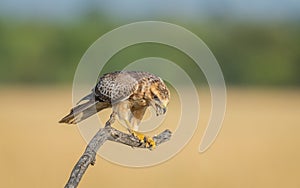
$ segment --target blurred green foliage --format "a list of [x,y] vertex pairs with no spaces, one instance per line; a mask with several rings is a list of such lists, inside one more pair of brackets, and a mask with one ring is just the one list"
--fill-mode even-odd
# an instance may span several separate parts
[[[199,36],[208,46],[216,57],[223,71],[227,84],[242,85],[264,85],[287,86],[300,86],[300,24],[296,22],[264,22],[211,20],[206,22],[175,23],[188,29]],[[103,34],[123,24],[114,21],[104,16],[90,14],[75,22],[58,22],[43,20],[28,21],[8,20],[0,20],[0,84],[22,83],[35,84],[71,83],[78,63],[81,57],[90,45]],[[197,82],[205,79],[203,75],[199,78],[199,71],[193,64],[191,59],[179,51],[168,46],[148,43],[141,45],[135,45],[119,52],[110,61],[109,66],[105,67],[104,71],[111,71],[122,68],[125,64],[144,57],[156,56],[169,59],[181,65]]]

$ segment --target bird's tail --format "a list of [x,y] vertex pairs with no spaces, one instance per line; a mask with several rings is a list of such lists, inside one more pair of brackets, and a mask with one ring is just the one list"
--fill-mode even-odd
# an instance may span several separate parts
[[71,109],[70,113],[64,117],[59,121],[59,123],[76,124],[89,117],[106,108],[110,106],[108,103],[103,102],[95,101],[93,95],[91,94],[89,94],[81,100],[78,102],[80,102],[83,100],[88,100],[88,101],[82,104],[78,104],[77,102],[77,105]]

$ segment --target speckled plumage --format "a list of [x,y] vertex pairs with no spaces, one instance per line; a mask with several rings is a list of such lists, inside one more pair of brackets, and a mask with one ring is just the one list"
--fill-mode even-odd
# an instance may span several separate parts
[[170,95],[169,91],[162,79],[148,72],[136,71],[117,71],[115,72],[105,74],[99,78],[96,85],[92,90],[92,92],[81,100],[78,102],[87,101],[85,103],[75,106],[67,116],[63,118],[60,122],[75,124],[106,108],[112,107],[113,111],[117,116],[121,122],[125,122],[129,129],[135,129],[142,119],[147,107],[152,106],[156,111],[158,116],[165,113],[167,104],[168,104]]
[[133,93],[142,92],[144,87],[149,87],[150,84],[155,82],[162,81],[159,77],[147,72],[133,71],[118,71],[106,74],[99,78],[95,88],[93,90],[95,97],[102,101],[114,103],[124,100],[128,99]]

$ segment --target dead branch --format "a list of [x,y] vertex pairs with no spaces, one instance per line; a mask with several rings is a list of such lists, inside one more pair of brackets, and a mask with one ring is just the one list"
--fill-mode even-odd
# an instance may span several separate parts
[[[99,130],[89,143],[84,152],[74,167],[72,171],[69,179],[64,188],[76,188],[84,174],[90,164],[93,165],[95,164],[96,154],[98,150],[107,140],[127,145],[133,147],[141,148],[145,148],[149,149],[145,143],[141,143],[136,137],[131,134],[127,134],[120,131],[110,126],[111,122],[108,120],[105,127],[100,129]],[[165,131],[154,137],[153,138],[157,146],[167,141],[171,138],[171,134],[172,134],[169,130],[165,130]]]

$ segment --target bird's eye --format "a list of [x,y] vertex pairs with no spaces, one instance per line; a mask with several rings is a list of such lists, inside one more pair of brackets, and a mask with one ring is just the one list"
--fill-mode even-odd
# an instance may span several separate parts
[[155,96],[154,94],[153,99],[158,100],[159,100],[159,99],[156,94]]

